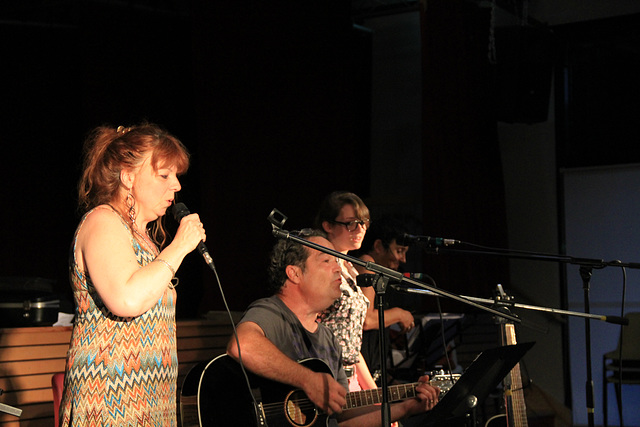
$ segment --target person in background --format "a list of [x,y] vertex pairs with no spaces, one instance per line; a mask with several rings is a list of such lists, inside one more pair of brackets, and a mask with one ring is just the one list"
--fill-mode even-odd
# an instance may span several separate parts
[[[410,234],[407,226],[399,215],[385,215],[373,221],[370,228],[365,236],[360,249],[351,253],[364,261],[370,261],[394,270],[399,271],[400,267],[406,263],[406,257],[409,250],[409,246],[405,244],[405,234]],[[365,268],[361,266],[355,266],[360,274],[365,273]]]
[[[237,327],[237,341],[232,335],[227,346],[227,353],[236,360],[240,358],[248,370],[267,379],[286,384],[303,391],[316,406],[331,415],[328,425],[368,427],[381,425],[380,406],[376,405],[342,411],[346,403],[347,381],[342,361],[341,346],[331,330],[318,319],[318,314],[335,301],[341,294],[341,267],[334,256],[304,246],[298,242],[288,239],[281,239],[275,245],[270,259],[269,274],[269,283],[273,296],[258,300],[250,305]],[[428,384],[428,376],[422,376],[417,390],[417,397],[390,405],[390,419],[395,421],[433,409],[438,400],[439,389]],[[319,245],[334,249],[322,231],[305,229],[298,236]],[[298,361],[312,357],[325,361],[332,374],[314,371]]]
[[[349,391],[378,388],[361,353],[363,330],[377,330],[379,327],[377,310],[373,306],[373,295],[369,298],[357,284],[356,277],[359,273],[350,262],[339,259],[342,280],[340,297],[327,309],[321,314],[322,322],[330,328],[338,339],[342,348],[343,364],[349,380]],[[315,226],[326,232],[329,240],[338,252],[345,254],[360,248],[370,223],[368,208],[357,194],[345,191],[337,191],[328,195],[322,202],[315,221]],[[413,316],[407,312],[397,310],[385,317],[386,326],[400,322],[403,331],[414,327]]]
[[[406,263],[406,256],[410,246],[404,244],[404,236],[409,233],[408,228],[398,215],[386,215],[372,222],[370,228],[365,235],[360,249],[348,253],[367,262],[373,262],[382,266],[398,271],[401,266]],[[361,353],[376,378],[381,366],[380,342],[378,329],[364,330]],[[414,323],[413,315],[408,311],[398,307],[385,308],[385,321],[387,327],[393,324],[386,317],[404,319],[405,323],[400,322],[402,334]],[[375,288],[367,287],[362,290],[371,302],[375,300]],[[372,274],[364,266],[356,265],[355,267],[359,274]],[[386,349],[384,354],[389,353]],[[386,288],[388,293],[390,288]]]
[[186,172],[189,165],[189,155],[183,144],[175,137],[155,124],[142,123],[128,128],[103,126],[96,128],[85,141],[83,172],[78,187],[80,208],[84,214],[75,232],[70,255],[70,279],[75,301],[75,318],[66,364],[63,394],[60,409],[60,426],[127,425],[176,426],[176,383],[178,372],[175,313],[177,279],[175,275],[185,256],[207,237],[197,214],[186,215],[181,221],[173,239],[169,244],[161,219],[172,205],[181,187],[178,176]]

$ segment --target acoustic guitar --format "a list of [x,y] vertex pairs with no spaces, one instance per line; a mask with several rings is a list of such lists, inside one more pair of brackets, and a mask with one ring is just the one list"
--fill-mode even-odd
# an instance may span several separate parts
[[[183,427],[236,426],[302,427],[327,426],[329,416],[312,403],[303,391],[295,389],[288,385],[269,380],[247,371],[247,378],[237,361],[227,355],[221,355],[209,362],[196,365],[184,379],[180,400],[181,418]],[[344,410],[353,409],[382,403],[382,389],[374,389],[347,393]],[[419,383],[388,386],[389,403],[416,397],[416,388]],[[429,383],[441,389],[441,395],[450,389],[460,375],[445,375],[436,375]],[[320,359],[307,359],[299,362],[315,372],[331,373],[330,368]],[[247,379],[251,386],[251,393],[247,385]]]

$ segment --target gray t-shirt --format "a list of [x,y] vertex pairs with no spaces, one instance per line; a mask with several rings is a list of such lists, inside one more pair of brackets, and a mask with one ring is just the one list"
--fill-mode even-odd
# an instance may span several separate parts
[[342,366],[341,348],[333,334],[325,325],[319,323],[316,332],[309,332],[302,325],[297,317],[284,303],[281,299],[274,295],[274,296],[258,300],[252,303],[244,314],[240,322],[255,322],[264,332],[266,337],[273,343],[285,354],[293,360],[300,361],[310,358],[316,358],[325,362],[331,370],[334,378],[348,390],[348,382]]

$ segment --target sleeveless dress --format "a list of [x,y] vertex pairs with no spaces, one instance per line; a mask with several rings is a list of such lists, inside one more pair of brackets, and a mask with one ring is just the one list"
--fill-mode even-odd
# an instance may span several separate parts
[[[75,320],[69,349],[67,355],[64,389],[60,410],[60,426],[176,426],[176,385],[178,369],[175,322],[175,290],[168,287],[155,306],[140,316],[132,318],[124,318],[113,315],[102,302],[88,275],[78,269],[75,257],[75,252],[78,233],[90,211],[82,219],[75,233],[70,260],[70,278],[75,300]],[[154,260],[154,255],[143,248],[132,235],[132,247],[140,267]],[[128,225],[121,219],[123,226],[129,230]]]

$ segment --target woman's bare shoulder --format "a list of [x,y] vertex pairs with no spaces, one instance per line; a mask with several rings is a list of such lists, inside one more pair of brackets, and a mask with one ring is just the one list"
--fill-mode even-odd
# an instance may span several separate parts
[[107,205],[100,205],[87,213],[84,219],[82,227],[79,231],[78,236],[80,239],[86,234],[93,236],[108,234],[118,234],[122,233],[128,236],[127,226],[122,217],[110,207]]

